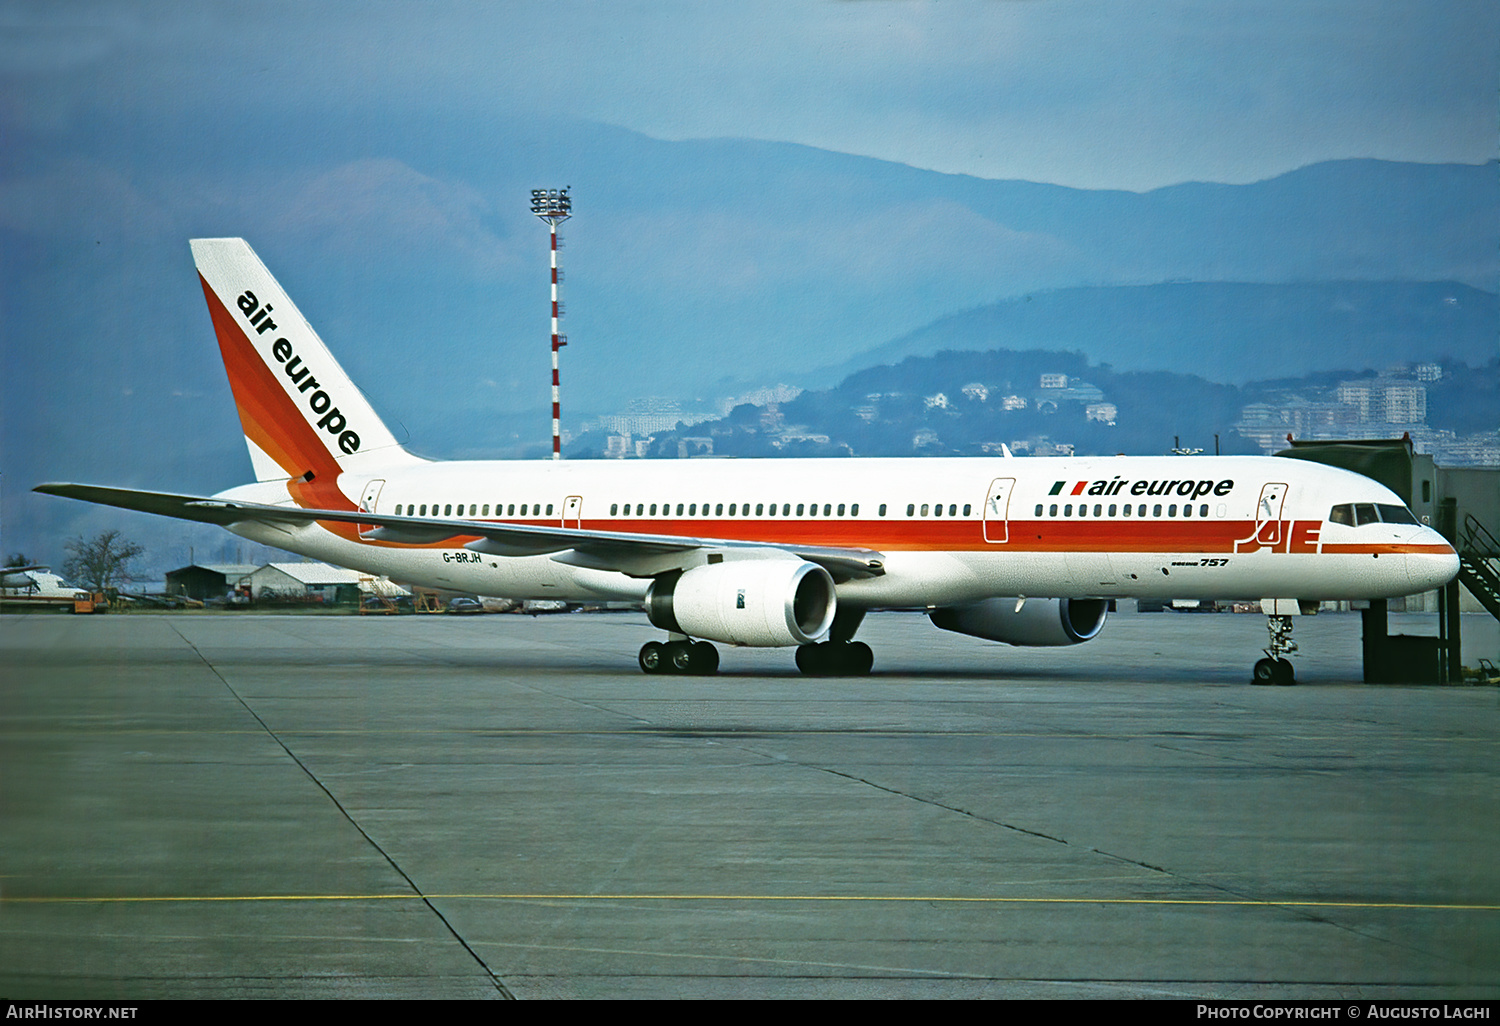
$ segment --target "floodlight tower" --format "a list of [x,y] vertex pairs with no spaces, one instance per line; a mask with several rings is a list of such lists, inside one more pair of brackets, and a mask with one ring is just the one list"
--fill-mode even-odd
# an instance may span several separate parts
[[550,226],[551,256],[551,290],[552,416],[553,460],[560,460],[560,408],[558,350],[566,343],[566,337],[559,334],[558,267],[558,245],[557,226],[570,217],[571,201],[568,186],[561,189],[533,189],[531,211]]

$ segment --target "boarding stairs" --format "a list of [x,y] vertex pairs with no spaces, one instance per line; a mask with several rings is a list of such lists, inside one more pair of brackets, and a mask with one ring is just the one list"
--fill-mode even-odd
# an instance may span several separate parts
[[1500,620],[1500,574],[1496,568],[1496,561],[1500,559],[1500,542],[1474,515],[1466,515],[1463,529],[1457,540],[1456,548],[1460,559],[1459,579],[1474,597],[1496,618]]

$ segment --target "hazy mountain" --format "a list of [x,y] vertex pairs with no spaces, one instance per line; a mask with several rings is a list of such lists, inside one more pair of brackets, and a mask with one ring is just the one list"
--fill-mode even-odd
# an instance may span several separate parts
[[803,377],[811,385],[837,381],[863,367],[946,350],[1060,348],[1077,351],[1120,370],[1190,369],[1212,381],[1239,383],[1265,378],[1269,374],[1296,376],[1320,370],[1382,368],[1390,364],[1448,359],[1479,365],[1495,354],[1500,314],[1500,296],[1453,282],[1340,282],[1283,284],[1180,283],[1129,287],[1084,287],[1042,292],[950,315],[836,366]]

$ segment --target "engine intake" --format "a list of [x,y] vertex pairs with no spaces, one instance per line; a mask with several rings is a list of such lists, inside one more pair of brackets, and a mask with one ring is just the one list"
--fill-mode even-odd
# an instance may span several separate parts
[[1018,613],[1015,598],[992,598],[968,605],[932,610],[929,615],[933,624],[942,629],[1019,646],[1064,646],[1091,640],[1100,632],[1106,619],[1108,604],[1105,599],[1028,599]]
[[773,647],[800,645],[814,641],[829,630],[837,606],[833,580],[826,570],[815,564],[782,559],[750,559],[712,564],[658,577],[647,592],[646,609],[651,623],[665,631],[742,646]]

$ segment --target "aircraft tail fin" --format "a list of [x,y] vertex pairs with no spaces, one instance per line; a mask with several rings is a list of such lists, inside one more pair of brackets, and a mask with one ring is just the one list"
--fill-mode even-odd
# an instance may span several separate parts
[[244,239],[192,239],[191,246],[258,481],[310,482],[321,476],[330,485],[340,473],[421,461],[405,451]]

